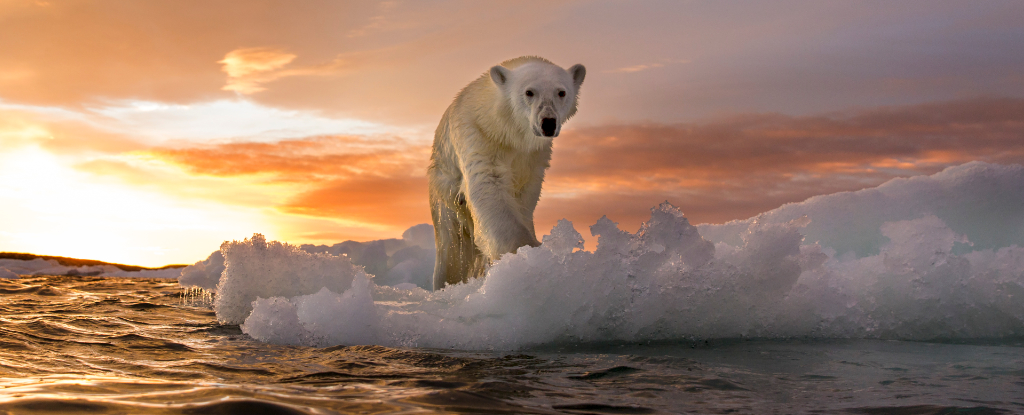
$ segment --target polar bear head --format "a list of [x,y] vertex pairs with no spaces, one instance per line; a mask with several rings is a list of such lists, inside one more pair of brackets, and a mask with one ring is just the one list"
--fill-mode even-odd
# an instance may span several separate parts
[[[520,58],[490,68],[490,77],[510,105],[513,117],[536,136],[547,137],[557,137],[563,123],[576,113],[578,93],[586,74],[585,66],[579,64],[574,65],[567,70],[539,58]],[[519,65],[513,65],[522,59],[527,61]]]

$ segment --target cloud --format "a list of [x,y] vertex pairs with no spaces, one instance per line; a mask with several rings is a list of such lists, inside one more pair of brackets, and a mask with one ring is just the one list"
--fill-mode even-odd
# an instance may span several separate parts
[[622,67],[616,69],[604,71],[606,73],[633,73],[655,68],[661,68],[667,65],[682,63],[690,63],[692,60],[672,59],[663,59],[659,62]]
[[390,225],[400,228],[405,224],[411,225],[419,223],[430,222],[429,206],[427,202],[427,183],[425,174],[414,176],[405,175],[385,176],[368,175],[348,180],[336,180],[314,190],[297,195],[280,208],[283,212],[310,216],[342,218],[364,223]]
[[664,64],[658,63],[651,64],[643,64],[620,68],[606,72],[613,73],[629,73],[638,72],[649,69],[654,68],[659,68],[664,66]]
[[[777,114],[745,114],[698,123],[664,124],[611,124],[566,130],[556,141],[554,156],[536,215],[537,231],[543,234],[563,216],[585,227],[604,214],[633,231],[649,214],[648,208],[666,200],[680,206],[694,224],[743,219],[779,206],[818,195],[874,186],[892,178],[932,173],[973,159],[1012,164],[1024,162],[1024,149],[1018,143],[1024,132],[1024,99],[982,98],[912,106],[892,107],[800,117]],[[353,226],[400,229],[428,220],[425,173],[430,147],[392,136],[323,136],[269,143],[246,142],[154,149],[144,155],[184,170],[191,176],[275,186],[279,193],[270,206],[283,214],[322,219]],[[304,238],[319,234],[306,229]]]
[[226,99],[182,105],[173,105],[165,103],[148,101],[110,101],[89,108],[83,115],[91,118],[94,123],[101,124],[104,128],[156,144],[174,140],[204,142],[219,140],[276,141],[298,137],[338,134],[377,134],[398,132],[398,128],[350,118],[329,117],[317,111],[288,110],[265,106],[246,99]]
[[866,188],[896,177],[933,173],[946,167],[973,160],[1007,163],[1024,163],[1024,148],[1019,143],[1024,134],[1024,100],[1005,98],[982,98],[966,100],[801,117],[772,114],[740,115],[702,123],[605,125],[569,130],[557,139],[554,156],[538,211],[538,231],[564,216],[590,223],[604,213],[633,229],[648,215],[647,208],[666,199],[681,207],[694,223],[717,222],[746,218],[788,202],[798,202],[814,195]]
[[[537,232],[544,233],[563,216],[587,226],[604,214],[621,223],[624,229],[634,229],[649,215],[648,208],[666,200],[680,206],[694,223],[717,222],[746,218],[781,205],[818,195],[874,186],[892,178],[932,173],[949,166],[973,160],[1024,164],[1024,149],[1018,142],[1024,134],[1024,100],[1004,98],[981,98],[966,100],[800,117],[772,114],[747,114],[698,123],[668,124],[610,124],[568,130],[559,137],[536,216]],[[184,170],[190,175],[278,186],[280,194],[271,205],[281,213],[398,230],[428,220],[425,177],[430,148],[401,138],[386,136],[323,136],[269,143],[241,142],[149,150],[145,156]]]
[[379,14],[370,17],[367,22],[363,25],[352,29],[348,32],[347,37],[352,38],[367,36],[369,33],[380,30],[387,26],[388,14],[394,11],[399,4],[397,1],[382,1],[378,3],[379,7]]
[[297,56],[279,49],[264,47],[237,49],[230,52],[219,62],[223,65],[223,70],[228,76],[228,83],[221,89],[242,94],[252,94],[267,89],[261,85],[282,78],[296,76],[327,75],[335,73],[344,66],[344,61],[338,58],[323,64],[287,69],[282,69],[293,61]]
[[[0,96],[9,101],[37,105],[77,106],[104,100],[139,100],[182,104],[229,98],[235,90],[224,91],[224,61],[227,53],[239,50],[240,46],[274,46],[278,51],[297,56],[289,65],[303,73],[322,73],[325,66],[336,67],[335,57],[360,46],[342,45],[331,34],[360,23],[375,11],[376,5],[333,2],[311,5],[270,2],[257,7],[245,1],[231,0],[206,5],[200,10],[183,3],[142,3],[138,4],[55,2],[49,7],[35,7],[28,3],[4,1],[0,6],[0,51]],[[260,55],[242,54],[232,65],[239,89],[260,88],[260,77],[277,77],[296,74],[285,69],[252,64],[280,65],[281,60],[258,60]]]
[[[582,231],[603,214],[620,223],[623,229],[634,230],[649,216],[649,208],[667,199],[681,208],[694,223],[717,222],[746,218],[779,206],[818,195],[873,186],[892,178],[930,173],[971,160],[1024,164],[1024,148],[1018,144],[1024,133],[1024,99],[980,98],[900,107],[887,107],[801,117],[777,114],[745,114],[694,123],[619,123],[567,129],[556,141],[554,156],[536,215],[537,232],[544,235],[561,217],[573,220]],[[154,148],[102,130],[79,113],[56,109],[52,114],[9,107],[0,112],[0,142],[11,148],[39,148],[72,161],[76,172],[93,176],[74,179],[83,182],[121,183],[139,190],[224,207],[262,213],[260,230],[297,243],[390,237],[417,223],[429,222],[425,174],[431,146],[414,138],[392,135],[323,135],[279,141],[166,142]]]
[[[81,188],[81,183],[99,183],[144,194],[158,194],[185,204],[208,206],[213,211],[249,211],[244,219],[251,232],[262,232],[292,241],[326,243],[350,238],[365,240],[396,236],[411,223],[420,223],[430,220],[424,202],[400,203],[395,199],[418,199],[401,192],[410,185],[395,187],[389,183],[420,181],[425,193],[424,175],[430,150],[424,145],[395,136],[369,132],[392,129],[370,123],[319,117],[310,113],[276,110],[244,102],[219,102],[184,105],[151,102],[112,103],[104,107],[82,109],[17,105],[0,102],[0,157],[32,151],[50,155],[49,160],[60,163],[66,180]],[[5,169],[4,180],[16,184],[53,171],[50,167],[37,171]],[[302,139],[280,140],[281,136],[361,129],[366,135],[313,135]],[[3,214],[22,214],[8,207]],[[28,221],[40,219],[33,215],[22,215]],[[164,135],[153,141],[151,131]],[[183,216],[181,226],[192,226]],[[197,137],[193,132],[213,135]],[[344,200],[349,207],[336,205]],[[229,137],[232,131],[242,137]],[[75,206],[60,204],[71,210]]]
[[[420,167],[425,170],[427,161],[423,146],[410,146],[403,139],[393,137],[323,136],[269,143],[250,142],[224,143],[181,148],[158,148],[145,152],[149,155],[183,167],[193,173],[216,176],[269,175],[282,180],[308,180],[312,178],[360,175],[388,175],[400,172],[408,174]],[[416,156],[425,158],[417,161]]]
[[247,94],[258,92],[266,89],[259,85],[276,79],[281,76],[273,72],[296,59],[296,55],[270,48],[246,48],[230,51],[219,63],[223,64],[223,69],[229,76],[228,84],[221,89]]
[[[584,89],[585,98],[578,120],[592,122],[651,120],[667,123],[699,119],[709,114],[768,111],[802,114],[860,106],[922,102],[979,93],[998,93],[1021,96],[1024,86],[1019,74],[1024,55],[1004,53],[1020,42],[1019,3],[959,4],[908,4],[898,10],[883,10],[864,4],[809,3],[796,9],[754,3],[741,11],[724,3],[669,2],[641,9],[626,2],[329,2],[301,4],[269,0],[257,6],[238,0],[225,0],[196,8],[184,2],[52,2],[51,7],[37,7],[28,2],[0,2],[0,95],[10,102],[71,107],[110,101],[142,101],[191,105],[245,95],[268,107],[313,111],[391,124],[422,125],[436,122],[457,91],[492,65],[515,56],[537,53],[565,66],[581,62],[592,70]],[[684,65],[664,57],[686,57],[694,62]],[[240,53],[255,48],[268,56]]]
[[242,78],[264,72],[272,71],[286,65],[295,59],[296,55],[287,53],[276,49],[268,48],[246,48],[232,51],[227,54],[224,59],[218,62],[223,64],[223,70],[232,78]]
[[426,200],[426,167],[429,160],[429,147],[412,144],[398,137],[324,136],[270,143],[225,143],[183,148],[160,148],[147,151],[144,155],[158,161],[180,167],[190,174],[282,186],[283,195],[272,207],[286,214],[335,219],[341,222],[368,226],[400,228],[430,220]]
[[0,102],[0,151],[7,151],[24,146],[39,147],[56,154],[65,155],[88,154],[128,151],[144,148],[139,142],[131,138],[97,128],[88,118],[79,113],[59,110],[48,112],[40,112],[38,108],[28,108],[6,105]]
[[75,171],[90,176],[83,179],[124,185],[145,192],[157,193],[178,200],[220,206],[221,210],[242,210],[260,213],[259,220],[249,232],[260,232],[295,243],[335,243],[346,239],[367,240],[394,237],[413,224],[429,222],[429,212],[427,208],[425,172],[430,147],[410,144],[404,139],[388,136],[319,136],[278,142],[230,142],[210,144],[182,143],[184,147],[156,147],[92,158],[74,165]]

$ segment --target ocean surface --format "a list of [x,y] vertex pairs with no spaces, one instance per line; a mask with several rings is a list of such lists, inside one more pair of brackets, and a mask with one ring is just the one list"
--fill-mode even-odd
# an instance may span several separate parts
[[25,276],[0,282],[0,413],[185,413],[189,414],[408,413],[567,413],[579,414],[728,413],[971,414],[1024,413],[1024,338],[947,342],[847,339],[691,339],[642,342],[553,343],[510,351],[441,349],[363,345],[319,347],[269,344],[254,340],[237,326],[218,323],[210,296],[183,290],[176,280],[87,276]]

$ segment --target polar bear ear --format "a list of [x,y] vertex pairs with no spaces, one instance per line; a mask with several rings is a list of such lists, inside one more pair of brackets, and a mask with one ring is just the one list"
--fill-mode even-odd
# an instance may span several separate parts
[[574,84],[577,89],[581,86],[584,80],[586,73],[585,67],[581,64],[576,64],[569,68],[568,71],[571,75],[573,79]]
[[491,78],[496,85],[500,88],[504,87],[511,77],[511,71],[503,66],[498,65],[491,68],[490,73]]

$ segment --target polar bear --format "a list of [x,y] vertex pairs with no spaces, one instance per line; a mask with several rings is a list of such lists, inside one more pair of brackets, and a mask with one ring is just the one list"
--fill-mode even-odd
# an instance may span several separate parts
[[539,246],[534,229],[533,214],[541,193],[542,183],[551,158],[553,138],[557,137],[563,124],[576,113],[579,90],[586,74],[585,66],[577,64],[566,70],[543,58],[525,56],[505,61],[494,67],[460,91],[443,116],[436,130],[428,172],[429,196],[437,249],[433,280],[435,290],[483,275],[488,265],[506,253],[515,252],[521,245]]

